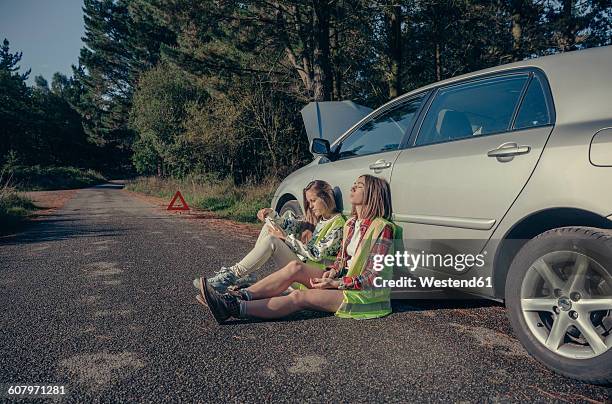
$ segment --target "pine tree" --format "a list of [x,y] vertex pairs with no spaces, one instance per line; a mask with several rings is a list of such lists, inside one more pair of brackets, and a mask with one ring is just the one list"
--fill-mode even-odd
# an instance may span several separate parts
[[22,57],[22,52],[11,53],[8,39],[4,38],[2,45],[0,48],[0,71],[4,71],[16,77],[25,82],[29,76],[31,69],[28,69],[25,73],[21,74],[17,73],[20,68],[19,63]]
[[0,164],[11,149],[20,157],[25,154],[31,142],[30,113],[31,113],[30,90],[25,83],[30,73],[30,69],[21,75],[19,63],[22,57],[22,52],[11,53],[9,40],[4,39],[0,51],[0,123]]
[[85,28],[84,46],[81,50],[79,60],[80,66],[72,70],[84,89],[79,110],[84,119],[84,125],[89,136],[97,145],[114,147],[127,152],[133,140],[133,134],[128,125],[128,117],[135,85],[141,73],[155,65],[159,59],[159,47],[162,42],[172,43],[173,38],[172,34],[149,17],[146,8],[148,2],[135,0],[84,0]]

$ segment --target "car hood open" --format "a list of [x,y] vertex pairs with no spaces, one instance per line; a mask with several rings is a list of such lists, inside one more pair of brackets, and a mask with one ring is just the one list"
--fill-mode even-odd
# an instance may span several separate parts
[[304,107],[301,111],[302,116],[308,137],[309,143],[315,138],[322,138],[328,140],[331,144],[356,123],[372,111],[372,109],[355,103],[351,101],[328,101],[324,102],[311,102]]

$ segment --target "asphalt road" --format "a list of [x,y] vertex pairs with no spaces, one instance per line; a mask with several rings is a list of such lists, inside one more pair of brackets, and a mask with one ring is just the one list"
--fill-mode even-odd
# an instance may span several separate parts
[[247,251],[255,239],[196,221],[174,217],[110,184],[81,190],[60,210],[15,236],[0,239],[0,384],[53,384],[66,386],[66,401],[140,401],[152,402],[199,401],[306,401],[481,402],[609,402],[611,393],[604,388],[575,382],[550,372],[531,358],[512,335],[502,306],[486,302],[396,302],[395,313],[387,318],[360,322],[305,312],[277,322],[238,321],[219,326],[196,300],[191,281],[197,273],[209,275],[223,264],[232,264]]

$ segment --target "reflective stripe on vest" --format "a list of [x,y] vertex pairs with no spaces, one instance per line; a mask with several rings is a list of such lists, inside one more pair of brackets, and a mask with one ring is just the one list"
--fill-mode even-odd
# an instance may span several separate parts
[[[332,229],[341,228],[345,225],[346,221],[342,214],[338,214],[336,218],[325,225],[318,234],[314,242],[315,244],[318,243],[327,236],[331,228]],[[329,264],[334,263],[336,256],[324,255],[317,261],[307,260],[307,263],[323,268]]]

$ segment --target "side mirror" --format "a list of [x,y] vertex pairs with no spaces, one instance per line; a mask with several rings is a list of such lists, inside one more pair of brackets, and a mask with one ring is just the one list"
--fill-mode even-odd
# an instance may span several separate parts
[[310,150],[313,154],[318,155],[322,155],[326,156],[330,155],[330,145],[328,140],[320,138],[314,138],[311,143]]

